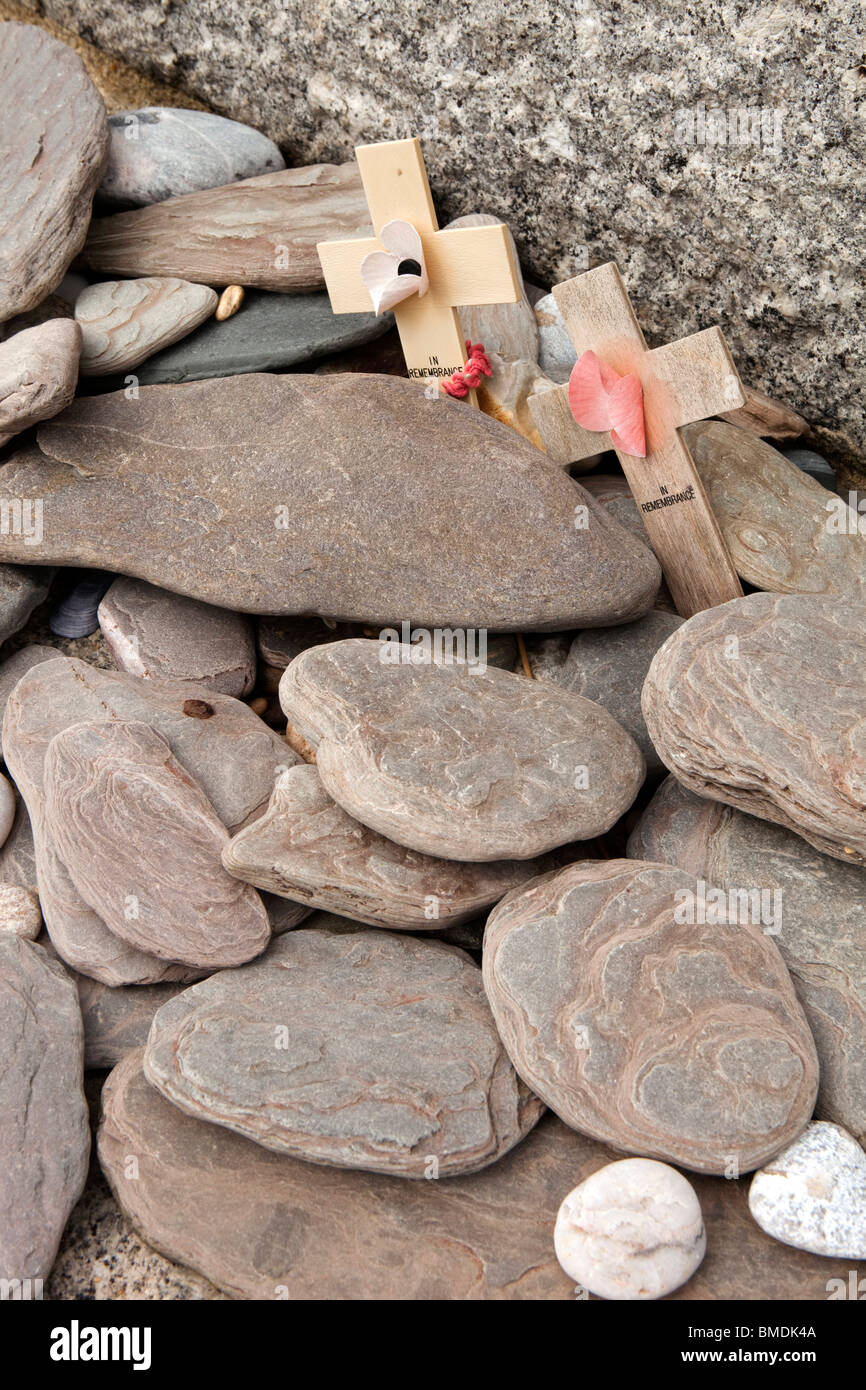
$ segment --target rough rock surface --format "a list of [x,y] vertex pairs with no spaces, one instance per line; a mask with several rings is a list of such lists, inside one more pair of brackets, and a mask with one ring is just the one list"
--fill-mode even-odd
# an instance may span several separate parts
[[755,1174],[749,1192],[749,1209],[761,1228],[775,1239],[819,1255],[859,1260],[866,1259],[866,1153],[846,1131],[835,1125],[821,1122],[810,1125],[802,1135],[774,1158],[772,1163]]
[[[304,651],[288,667],[280,683],[280,701],[290,723],[316,749],[316,765],[326,790],[345,811],[388,838],[427,855],[472,862],[507,858],[528,859],[569,841],[601,835],[632,803],[646,774],[642,755],[631,737],[599,705],[516,674],[457,661],[434,660],[426,664],[384,664],[385,643],[353,638]],[[406,645],[394,644],[401,657],[413,651]]]
[[76,54],[68,47],[33,25],[4,23],[0,25],[0,87],[7,116],[0,139],[0,206],[4,210],[0,237],[0,322],[31,308],[58,286],[69,264],[84,243],[94,194],[106,163],[109,136],[103,101]]
[[327,912],[332,912],[377,926],[416,931],[436,930],[468,920],[548,865],[513,861],[473,864],[441,860],[402,847],[353,819],[335,803],[323,786],[315,766],[291,767],[278,778],[268,811],[231,840],[222,852],[223,865],[235,877]]
[[[318,1166],[270,1152],[224,1128],[191,1118],[166,1100],[143,1078],[140,1054],[132,1054],[111,1075],[103,1092],[104,1116],[99,1139],[100,1159],[123,1210],[151,1244],[169,1257],[201,1271],[232,1296],[259,1299],[574,1300],[574,1285],[556,1261],[551,1234],[564,1193],[616,1156],[598,1143],[573,1132],[549,1113],[510,1154],[480,1173],[427,1183]],[[829,1277],[848,1279],[850,1262],[832,1262],[777,1243],[762,1232],[748,1213],[745,1182],[696,1176],[693,1180],[707,1225],[708,1254],[691,1281],[672,1296],[676,1299],[730,1299],[732,1288],[742,1300],[825,1300]],[[116,1296],[135,1297],[138,1264],[127,1282],[118,1270]],[[109,1225],[109,1252],[129,1242]],[[126,1157],[132,1152],[140,1158],[136,1180],[130,1178]]]
[[257,130],[210,112],[180,108],[150,106],[131,111],[120,111],[109,117],[110,142],[108,164],[98,192],[102,204],[113,204],[118,210],[141,206],[285,169],[285,161],[274,142]]
[[367,344],[393,327],[393,314],[384,314],[378,318],[372,313],[334,315],[326,292],[292,295],[277,295],[267,291],[247,291],[241,310],[225,321],[209,320],[188,337],[148,359],[138,374],[141,384],[177,383],[239,374],[278,371],[309,360]]
[[564,1200],[557,1217],[554,1235],[557,1257],[568,1275],[581,1287],[603,1298],[617,1300],[659,1299],[684,1284],[699,1266],[706,1252],[706,1236],[699,1201],[692,1185],[676,1169],[651,1159],[634,1158],[607,1165],[580,1184]]
[[[2,731],[2,721],[8,699],[18,680],[34,666],[48,660],[56,659],[60,654],[57,648],[35,643],[23,647],[0,663],[0,731]],[[2,755],[2,743],[0,743],[0,755]]]
[[[99,670],[75,659],[59,658],[36,667],[21,679],[8,700],[3,730],[6,761],[28,807],[33,830],[40,897],[45,921],[57,952],[73,967],[112,986],[195,977],[189,967],[170,964],[152,954],[134,949],[108,930],[100,916],[88,908],[76,890],[44,827],[44,760],[51,738],[74,723],[106,719],[148,722],[165,739],[178,762],[202,788],[226,828],[233,833],[268,802],[276,769],[299,761],[293,751],[243,703],[202,688],[194,696],[189,686],[167,681],[144,682],[127,674]],[[0,855],[0,871],[10,878]]]
[[[614,519],[638,541],[652,548],[651,543],[636,502],[624,476],[598,473],[592,473],[585,477],[581,477],[581,484],[605,509]],[[666,583],[662,578],[653,606],[657,610],[676,612],[675,606]]]
[[37,878],[33,837],[29,814],[23,800],[19,795],[16,799],[16,814],[12,829],[6,841],[0,850],[0,881],[37,892]]
[[176,278],[155,276],[137,279],[105,281],[87,286],[75,301],[75,319],[82,331],[81,372],[93,376],[126,371],[139,365],[155,353],[185,337],[214,313],[218,300],[216,292],[207,286]]
[[[430,626],[506,629],[609,625],[636,618],[649,608],[661,574],[651,552],[631,540],[570,478],[515,433],[461,402],[426,398],[414,383],[389,377],[248,375],[189,384],[172,391],[146,386],[134,402],[122,392],[76,401],[59,421],[39,427],[40,447],[23,450],[5,464],[6,487],[24,497],[51,496],[51,521],[39,550],[40,563],[92,564],[126,573],[222,606],[249,612],[311,614],[384,624],[396,618]],[[0,560],[32,559],[25,537],[0,534]],[[575,528],[575,508],[588,506],[588,527]],[[418,462],[418,439],[424,439],[423,467]]]
[[740,578],[760,589],[788,593],[824,593],[860,602],[866,601],[866,531],[860,535],[857,515],[837,498],[829,503],[830,493],[774,448],[745,431],[720,421],[704,421],[686,427],[683,432]]
[[690,790],[790,828],[821,851],[853,863],[866,864],[866,604],[828,597],[756,593],[699,614],[683,625],[655,655],[643,690],[642,706],[649,732],[661,759]]
[[76,973],[75,978],[84,1029],[84,1065],[87,1070],[112,1068],[130,1053],[146,1043],[154,1014],[163,1005],[188,986],[183,982],[111,987],[90,977]]
[[262,952],[271,936],[267,915],[258,895],[224,871],[219,858],[230,837],[203,791],[172,754],[166,740],[146,723],[107,721],[75,724],[57,734],[49,744],[44,763],[45,828],[79,895],[117,938],[165,960],[213,970],[244,963]]
[[521,1086],[504,1052],[485,999],[479,969],[464,952],[442,943],[375,931],[339,933],[320,928],[299,930],[277,939],[261,962],[213,976],[162,1006],[154,1018],[145,1054],[146,1077],[169,1099],[192,1115],[227,1126],[278,1152],[333,1166],[365,1169],[421,1179],[474,1171],[493,1162],[521,1140],[542,1114],[542,1104]]
[[0,939],[0,1046],[4,1060],[0,1078],[0,1109],[4,1118],[0,1133],[0,1277],[7,1279],[47,1278],[67,1217],[83,1188],[87,1172],[90,1138],[87,1108],[82,1089],[83,1030],[75,987],[62,966],[29,941],[4,937]]
[[[0,564],[0,644],[19,630],[26,624],[34,609],[47,597],[54,571],[37,567],[27,568],[12,565]],[[35,528],[14,538],[22,560],[31,566],[37,554],[42,562],[42,546],[33,542],[40,525],[35,510],[29,513],[28,527],[32,524]],[[44,494],[16,492],[9,476],[4,472],[4,481],[8,485],[8,497],[21,497],[37,502]]]
[[659,647],[683,622],[679,616],[661,611],[652,611],[636,622],[616,628],[585,631],[574,637],[562,666],[548,665],[545,672],[559,687],[602,705],[635,740],[640,748],[650,772],[659,772],[664,766],[655,750],[646,728],[641,709],[641,690],[652,659]]
[[800,1132],[812,1114],[818,1082],[818,1065],[813,1041],[777,947],[755,926],[725,927],[677,920],[678,909],[696,889],[696,879],[672,866],[623,860],[576,863],[509,895],[488,918],[483,955],[484,982],[499,1031],[520,1076],[567,1123],[626,1152],[664,1159],[698,1171],[723,1174],[735,1163],[737,1173],[758,1167]]
[[239,698],[252,691],[256,674],[256,650],[252,623],[245,616],[172,593],[142,581],[121,578],[115,581],[100,603],[98,614],[101,629],[117,668],[146,679],[163,678],[187,682]]
[[100,274],[119,277],[170,276],[220,288],[232,284],[291,293],[320,289],[324,282],[316,245],[320,241],[370,235],[369,214],[356,163],[338,165],[321,164],[285,170],[178,197],[92,222],[82,254],[84,264]]
[[[819,853],[797,834],[692,793],[671,777],[662,784],[628,841],[629,857],[671,863],[722,891],[749,894],[741,910],[739,898],[731,902],[734,921],[743,909],[769,930],[785,961],[814,1038],[820,1066],[817,1115],[842,1125],[862,1141],[866,1141],[866,870]],[[755,890],[767,896],[755,900]]]
[[70,404],[75,394],[82,332],[69,318],[56,318],[22,331],[0,344],[0,447],[18,433],[56,414]]
[[34,941],[39,936],[42,926],[42,918],[37,894],[26,888],[0,880],[0,941],[9,934]]

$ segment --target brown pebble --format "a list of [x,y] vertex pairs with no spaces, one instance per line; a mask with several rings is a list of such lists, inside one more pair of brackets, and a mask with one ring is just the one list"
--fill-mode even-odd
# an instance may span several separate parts
[[291,724],[287,724],[285,733],[286,741],[292,749],[296,752],[308,763],[316,764],[316,754],[313,748]]
[[257,697],[249,702],[249,706],[252,711],[259,716],[263,716],[268,708],[269,701],[264,697]]
[[206,719],[211,717],[215,712],[213,707],[205,701],[198,699],[189,699],[183,702],[182,709],[183,713],[188,716],[199,719]]
[[231,285],[224,289],[220,297],[214,316],[219,321],[223,321],[234,315],[241,308],[244,297],[244,288],[239,285]]

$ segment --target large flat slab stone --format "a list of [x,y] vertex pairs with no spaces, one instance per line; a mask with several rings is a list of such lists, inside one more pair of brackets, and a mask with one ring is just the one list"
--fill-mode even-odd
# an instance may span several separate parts
[[[432,627],[481,627],[503,630],[609,625],[636,618],[650,607],[660,574],[657,562],[555,465],[513,431],[456,400],[426,398],[414,383],[395,378],[344,374],[333,376],[240,376],[172,387],[144,387],[134,402],[122,392],[77,401],[56,421],[39,428],[39,448],[24,449],[5,464],[6,486],[17,496],[50,498],[50,519],[39,550],[40,563],[97,564],[233,610],[277,614],[315,614],[381,624],[406,620]],[[21,536],[0,534],[0,560],[29,560],[33,552]]]
[[[411,645],[349,639],[306,650],[293,660],[280,681],[280,701],[290,723],[315,749],[317,769],[326,790],[345,811],[380,834],[421,853],[454,860],[529,859],[572,840],[587,840],[607,830],[632,803],[645,776],[644,760],[634,740],[600,705],[513,672],[438,659],[421,664]],[[384,659],[390,654],[399,657],[399,665]]]
[[650,736],[664,763],[689,790],[789,828],[822,852],[855,864],[866,865],[866,604],[835,597],[755,593],[694,616],[673,634],[654,657],[643,689],[642,706]]
[[365,1169],[422,1180],[473,1171],[487,1166],[519,1142],[539,1119],[543,1106],[518,1080],[499,1039],[484,995],[480,970],[466,953],[444,943],[371,930],[342,932],[316,926],[278,937],[261,961],[217,974],[163,1004],[153,1019],[145,1054],[146,1077],[170,1100],[190,1114],[236,1131],[272,1150],[330,1166]]

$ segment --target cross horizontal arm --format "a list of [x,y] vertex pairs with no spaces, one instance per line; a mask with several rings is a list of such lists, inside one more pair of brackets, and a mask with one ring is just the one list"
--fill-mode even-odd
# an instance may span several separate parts
[[572,414],[569,403],[567,385],[560,385],[530,396],[528,401],[529,409],[548,456],[554,461],[565,464],[573,463],[612,448],[609,433],[590,431],[579,425]]
[[[518,270],[513,261],[505,224],[423,233],[421,239],[430,285],[427,298],[431,304],[450,306],[517,302],[523,292]],[[360,277],[361,262],[369,252],[383,249],[377,238],[319,243],[317,247],[334,313],[370,312],[372,305],[370,296]]]
[[664,383],[666,396],[671,403],[672,423],[675,429],[745,405],[746,395],[721,330],[715,326],[670,344],[652,350],[649,354],[649,370],[656,381]]

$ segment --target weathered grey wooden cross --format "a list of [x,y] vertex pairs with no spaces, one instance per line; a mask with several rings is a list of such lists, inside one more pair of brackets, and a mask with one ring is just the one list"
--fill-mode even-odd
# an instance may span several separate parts
[[[740,582],[687,447],[678,432],[682,426],[742,406],[747,398],[720,329],[712,328],[649,351],[616,265],[610,262],[555,287],[553,292],[578,356],[589,349],[621,376],[636,373],[643,390],[647,453],[643,458],[616,451],[680,614],[685,617],[743,595]],[[566,464],[613,447],[608,433],[588,430],[577,423],[570,409],[567,384],[532,396],[528,404],[548,455]]]
[[410,223],[420,235],[430,286],[423,296],[415,294],[395,306],[394,313],[410,377],[443,381],[462,368],[467,356],[455,306],[516,302],[523,291],[519,271],[512,258],[505,224],[439,231],[419,140],[411,139],[357,147],[356,155],[376,237],[372,239],[326,242],[317,246],[334,314],[370,312],[371,296],[361,277],[361,263],[368,254],[382,248],[378,236],[383,226],[394,219]]

